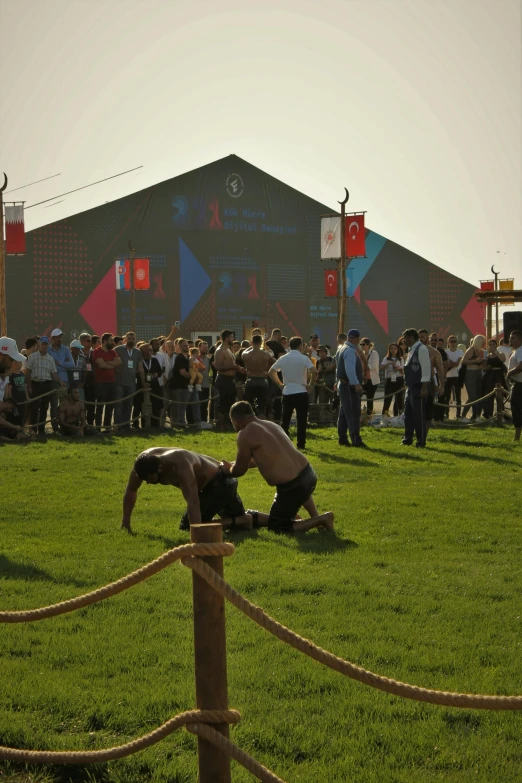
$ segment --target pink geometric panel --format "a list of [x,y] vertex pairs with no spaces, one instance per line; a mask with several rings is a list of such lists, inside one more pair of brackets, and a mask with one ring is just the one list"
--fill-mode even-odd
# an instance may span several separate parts
[[388,335],[388,300],[366,300],[365,303],[371,311],[385,332]]
[[354,297],[359,304],[360,304],[360,286],[358,286],[355,291],[354,293]]
[[472,335],[482,334],[484,331],[484,321],[485,315],[483,307],[477,300],[475,296],[472,296],[461,314],[461,317]]
[[106,332],[117,333],[116,287],[115,276],[113,265],[107,273],[82,306],[79,311],[94,333],[100,335]]

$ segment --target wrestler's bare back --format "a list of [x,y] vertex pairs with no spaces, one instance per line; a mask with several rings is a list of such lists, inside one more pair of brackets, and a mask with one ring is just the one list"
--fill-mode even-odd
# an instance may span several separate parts
[[[183,479],[187,473],[193,475],[196,480],[198,490],[203,489],[215,476],[219,469],[219,462],[213,458],[209,456],[178,448],[153,447],[141,453],[154,456],[160,457],[162,469],[157,483],[180,487],[180,478]],[[138,489],[142,482],[133,469],[129,478],[129,489]]]
[[308,464],[306,457],[295,448],[292,442],[278,424],[268,421],[259,420],[254,418],[239,432],[237,441],[239,450],[248,449],[260,472],[267,483],[272,486],[285,483],[294,479]]

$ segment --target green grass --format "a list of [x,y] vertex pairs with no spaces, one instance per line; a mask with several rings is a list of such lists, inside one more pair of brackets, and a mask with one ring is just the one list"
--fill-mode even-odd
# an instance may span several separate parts
[[[263,532],[233,536],[237,552],[225,561],[225,576],[232,585],[282,623],[342,657],[384,675],[426,687],[490,694],[522,694],[521,458],[510,429],[433,432],[427,450],[403,449],[397,431],[369,431],[367,451],[339,448],[332,429],[311,432],[308,455],[319,476],[317,507],[336,513],[336,536],[319,530],[293,538]],[[241,710],[242,722],[230,732],[235,742],[290,783],[356,783],[509,782],[522,780],[522,714],[450,709],[407,701],[370,689],[325,668],[285,646],[228,605],[227,630],[230,706]],[[19,748],[76,749],[108,747],[141,736],[178,712],[195,707],[192,641],[191,572],[177,563],[134,589],[94,606],[61,617],[23,625],[3,625],[0,640],[0,744]],[[234,456],[233,435],[169,435],[76,443],[62,441],[1,448],[0,609],[33,608],[75,596],[120,577],[190,538],[177,527],[184,506],[178,490],[143,486],[134,515],[134,538],[119,530],[122,494],[134,456],[149,445],[180,445],[228,459]],[[41,783],[79,781],[180,783],[197,779],[196,740],[183,729],[152,748],[122,761],[88,767],[30,767],[0,762],[0,780]],[[268,510],[273,492],[253,470],[239,484],[246,506]],[[233,762],[233,781],[253,779]]]

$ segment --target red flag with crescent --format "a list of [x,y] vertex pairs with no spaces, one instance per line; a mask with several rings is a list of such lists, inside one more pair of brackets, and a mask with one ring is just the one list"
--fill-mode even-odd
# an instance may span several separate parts
[[149,259],[137,258],[134,261],[134,286],[135,290],[150,290]]
[[326,269],[324,271],[325,293],[325,297],[337,297],[337,279],[338,275],[336,269]]
[[366,255],[365,244],[365,237],[364,214],[346,215],[345,232],[345,240],[346,258],[364,257]]

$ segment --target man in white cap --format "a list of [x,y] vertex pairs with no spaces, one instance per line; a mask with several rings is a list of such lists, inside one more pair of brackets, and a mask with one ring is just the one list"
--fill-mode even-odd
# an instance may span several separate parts
[[69,389],[78,389],[79,396],[79,400],[84,401],[84,389],[83,389],[87,374],[87,361],[82,350],[82,343],[78,340],[73,340],[70,344],[70,350],[72,361],[74,366],[66,372],[68,377],[67,384]]
[[13,361],[24,362],[25,358],[22,354],[20,354],[16,343],[13,339],[6,336],[0,337],[0,374],[3,374],[10,369]]
[[[48,349],[48,355],[54,359],[59,379],[66,387],[68,384],[68,371],[73,369],[74,366],[69,348],[62,344],[63,331],[57,327],[51,333],[51,343]],[[55,433],[59,431],[58,411],[59,401],[57,395],[51,395],[51,420],[52,428]]]

